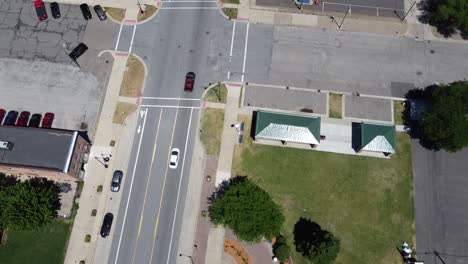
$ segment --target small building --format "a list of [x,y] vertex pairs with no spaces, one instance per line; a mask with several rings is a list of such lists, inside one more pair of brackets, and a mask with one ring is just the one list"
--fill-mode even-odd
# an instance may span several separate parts
[[48,129],[29,127],[7,126],[0,126],[0,172],[16,176],[20,175],[35,177],[44,177],[58,181],[74,181],[79,180],[83,161],[86,157],[90,144],[76,131],[53,129]]
[[320,144],[320,127],[321,121],[320,117],[314,117],[294,114],[262,111],[257,111],[254,117],[254,138],[255,142],[264,143],[268,143],[281,142],[282,146],[289,143],[294,144],[309,145],[313,148]]
[[397,146],[396,145],[396,130],[394,125],[373,124],[361,122],[359,128],[359,132],[360,134],[358,147],[357,152],[365,151],[378,152],[382,153],[387,156],[396,153]]

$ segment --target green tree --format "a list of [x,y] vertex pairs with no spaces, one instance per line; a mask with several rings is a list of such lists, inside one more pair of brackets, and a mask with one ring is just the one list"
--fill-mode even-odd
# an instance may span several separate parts
[[455,152],[468,145],[468,82],[464,81],[459,81],[447,85],[443,85],[434,90],[431,96],[431,100],[432,108],[425,113],[422,123],[423,135],[425,139],[434,143],[437,148],[441,148],[451,152]]
[[468,14],[468,2],[465,0],[442,0],[436,2],[435,10],[432,14],[430,19],[431,23],[439,27],[440,28],[444,28],[444,31],[451,31],[450,28],[456,28],[460,30],[464,36],[468,34],[468,16],[465,14]]
[[270,195],[245,177],[236,177],[224,183],[215,191],[210,200],[209,212],[210,220],[215,224],[220,224],[231,228],[240,239],[250,242],[255,242],[265,238],[270,238],[278,234],[284,221],[284,217],[278,205],[273,202]]
[[337,256],[340,250],[340,241],[331,233],[323,229],[316,223],[310,220],[301,217],[295,225],[294,230],[294,241],[296,247],[296,251],[300,253],[305,257],[311,260],[315,264],[326,264],[333,263]]
[[289,258],[290,254],[290,247],[287,245],[286,240],[283,236],[279,236],[276,241],[273,247],[273,252],[276,257],[282,262],[284,262]]
[[37,229],[51,222],[57,216],[57,211],[60,207],[59,194],[58,187],[51,181],[43,179],[35,179],[22,182],[16,182],[15,184],[0,188],[0,205],[0,227],[21,230]]

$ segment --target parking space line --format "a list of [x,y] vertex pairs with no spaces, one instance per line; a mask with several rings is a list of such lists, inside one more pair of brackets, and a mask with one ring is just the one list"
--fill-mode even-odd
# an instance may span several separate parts
[[157,139],[159,134],[159,130],[162,117],[163,109],[161,109],[158,122],[156,134],[154,142],[153,151],[152,157],[150,165],[150,169],[148,175],[145,191],[142,210],[140,217],[139,225],[136,239],[134,253],[133,251],[132,264],[133,264],[135,259],[136,253],[138,246],[139,237],[141,232],[141,226],[142,228],[144,214],[147,195],[148,190],[152,171],[153,163],[154,163],[155,155],[157,147]]
[[173,236],[175,225],[177,214],[178,204],[180,196],[181,186],[184,173],[184,168],[186,155],[187,151],[188,139],[189,139],[191,123],[192,119],[193,109],[191,109],[188,126],[187,130],[187,134],[184,149],[184,155],[182,163],[182,167],[180,176],[178,189],[177,194],[176,205],[175,205],[173,222],[172,227],[170,240],[167,258],[167,262],[165,263],[169,264],[171,250],[172,246]]
[[244,80],[245,71],[246,63],[247,51],[248,43],[249,27],[250,23],[247,23],[246,34],[245,44],[244,55],[243,63],[242,74],[241,81],[243,84]]
[[116,258],[114,264],[117,264],[123,234],[128,210],[129,203],[131,196],[133,184],[137,166],[140,150],[143,136],[145,128],[147,116],[148,116],[148,108],[146,108],[144,117],[142,130],[138,144],[136,157],[131,179],[129,194],[128,196],[124,214],[124,217],[121,229],[118,245],[116,254]]
[[128,52],[131,53],[134,40],[136,29],[136,25],[134,25],[132,36],[129,50]]
[[173,9],[186,10],[190,10],[207,9],[218,9],[218,7],[161,7],[161,9]]
[[[149,263],[151,264],[152,262],[153,257],[156,238],[159,222],[162,204],[165,190],[165,186],[167,177],[167,174],[169,167],[166,163],[166,169],[163,182],[161,196],[158,209],[153,237],[153,241],[151,250],[151,254]],[[172,133],[171,137],[170,146],[168,150],[167,160],[170,160],[170,157],[172,148],[176,125],[177,124],[178,112],[179,108],[177,108],[175,115],[175,119]]]
[[123,24],[121,24],[120,27],[117,40],[116,42],[115,49],[113,50],[117,51],[120,39],[123,26]]

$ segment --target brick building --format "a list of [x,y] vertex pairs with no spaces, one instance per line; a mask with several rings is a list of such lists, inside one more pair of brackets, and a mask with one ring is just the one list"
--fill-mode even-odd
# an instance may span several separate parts
[[28,127],[8,126],[0,126],[0,172],[13,175],[22,175],[36,177],[45,177],[57,181],[73,181],[80,180],[80,175],[82,171],[82,164],[86,161],[90,145],[77,131],[64,130],[58,129],[48,129]]

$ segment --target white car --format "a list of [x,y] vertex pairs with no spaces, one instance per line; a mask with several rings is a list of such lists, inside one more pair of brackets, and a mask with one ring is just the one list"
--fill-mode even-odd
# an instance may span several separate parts
[[179,156],[180,150],[177,148],[173,148],[171,152],[170,160],[169,164],[169,168],[174,169],[176,169],[178,165]]

